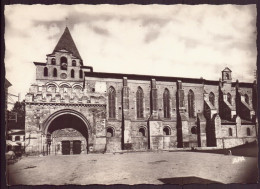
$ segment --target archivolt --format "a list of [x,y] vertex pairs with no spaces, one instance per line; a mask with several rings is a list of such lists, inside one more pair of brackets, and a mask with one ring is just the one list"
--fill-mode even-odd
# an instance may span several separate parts
[[92,129],[90,124],[89,122],[83,114],[77,111],[70,109],[62,109],[64,110],[60,110],[56,112],[55,112],[52,114],[43,122],[42,127],[42,132],[46,134],[47,134],[48,130],[48,128],[53,120],[58,117],[62,115],[69,114],[73,115],[79,118],[83,121],[86,126],[88,131],[88,133],[89,137],[92,132]]

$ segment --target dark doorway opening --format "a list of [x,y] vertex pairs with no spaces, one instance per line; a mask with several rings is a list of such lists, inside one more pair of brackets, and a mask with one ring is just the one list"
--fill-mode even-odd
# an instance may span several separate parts
[[73,154],[80,154],[81,152],[81,141],[73,141]]
[[62,154],[65,155],[69,155],[70,153],[70,141],[62,141]]

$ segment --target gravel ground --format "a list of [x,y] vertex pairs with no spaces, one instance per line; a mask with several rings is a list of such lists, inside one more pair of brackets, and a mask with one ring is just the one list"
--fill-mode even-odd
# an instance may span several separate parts
[[141,153],[109,154],[95,154],[73,155],[63,156],[65,155],[36,157],[24,157],[18,162],[7,167],[8,184],[13,185],[41,185],[45,184],[56,185],[77,184],[81,185],[98,184],[162,184],[166,183],[175,184],[202,183],[256,183],[257,175],[257,158],[253,157],[233,156],[224,155],[193,152],[143,152]]

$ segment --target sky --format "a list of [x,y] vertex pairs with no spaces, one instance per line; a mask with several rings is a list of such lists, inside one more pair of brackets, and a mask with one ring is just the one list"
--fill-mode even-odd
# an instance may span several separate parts
[[5,60],[6,77],[12,84],[8,91],[13,94],[20,94],[22,101],[28,91],[31,84],[35,82],[35,67],[33,62],[46,62],[46,55],[52,52],[67,25],[82,58],[85,66],[93,66],[95,72],[125,73],[134,74],[181,77],[200,78],[211,80],[219,80],[222,70],[228,66],[232,71],[233,81],[237,79],[241,82],[253,82],[256,68],[256,58],[257,54],[256,43],[256,5],[137,5],[131,4],[129,5],[12,5],[5,6],[5,43],[6,47]]

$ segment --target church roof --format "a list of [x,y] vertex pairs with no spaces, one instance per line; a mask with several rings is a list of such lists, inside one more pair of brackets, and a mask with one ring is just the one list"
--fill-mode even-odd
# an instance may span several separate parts
[[53,51],[53,53],[57,51],[59,51],[63,49],[64,49],[70,52],[74,56],[77,58],[81,59],[82,61],[82,59],[75,44],[73,39],[68,28],[69,27],[66,27],[64,32],[58,42],[56,46]]
[[232,72],[227,66],[222,72]]

